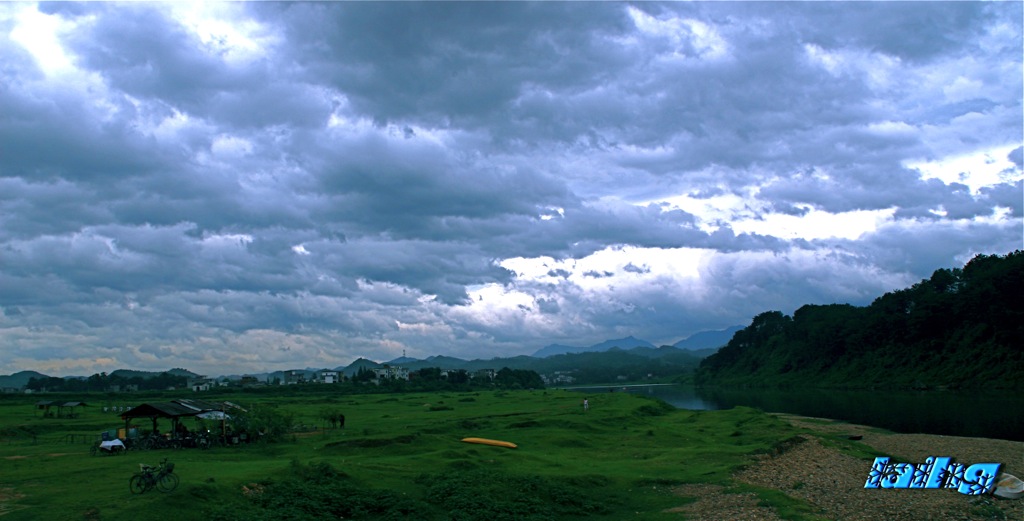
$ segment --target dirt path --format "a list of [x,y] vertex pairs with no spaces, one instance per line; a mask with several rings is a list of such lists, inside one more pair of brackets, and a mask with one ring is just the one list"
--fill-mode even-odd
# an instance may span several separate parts
[[[820,438],[844,438],[848,436],[862,436],[861,442],[878,451],[898,457],[895,461],[919,463],[929,456],[950,456],[959,463],[1001,462],[1004,471],[1019,476],[1024,475],[1024,442],[918,434],[886,433],[870,427],[789,415],[777,414],[794,425],[811,430],[815,435],[801,435],[801,441],[780,454],[760,457],[757,462],[734,476],[736,482],[774,489],[810,504],[814,513],[824,519],[849,521],[900,520],[1024,520],[1024,500],[1004,500],[990,496],[967,496],[950,489],[924,490],[865,489],[864,485],[872,462],[844,454],[837,449],[822,444]],[[724,493],[722,488],[705,485],[691,485],[677,488],[678,495],[697,498],[696,502],[671,510],[683,514],[685,519],[706,520],[735,519],[781,519],[770,507],[759,506],[755,496]]]

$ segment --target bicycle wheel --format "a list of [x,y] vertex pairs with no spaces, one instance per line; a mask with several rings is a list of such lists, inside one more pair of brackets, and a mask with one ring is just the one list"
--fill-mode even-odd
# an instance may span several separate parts
[[140,474],[134,474],[130,479],[129,484],[130,490],[132,494],[141,494],[145,492],[147,488],[145,478]]
[[176,489],[179,483],[179,478],[174,474],[164,474],[158,479],[157,484],[157,488],[162,492],[170,492]]

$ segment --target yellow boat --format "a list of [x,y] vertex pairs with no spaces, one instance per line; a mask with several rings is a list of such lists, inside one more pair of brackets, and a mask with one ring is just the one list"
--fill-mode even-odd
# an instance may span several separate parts
[[461,439],[462,442],[480,444],[496,446],[510,448],[517,448],[517,445],[513,443],[505,441],[481,438],[471,437]]

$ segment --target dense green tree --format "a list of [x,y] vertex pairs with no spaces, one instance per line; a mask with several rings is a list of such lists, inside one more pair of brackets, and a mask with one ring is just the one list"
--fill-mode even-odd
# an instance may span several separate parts
[[1024,252],[1016,251],[1005,256],[977,255],[961,269],[941,269],[911,287],[882,295],[866,308],[847,305],[811,305],[800,307],[791,318],[776,310],[757,315],[750,326],[736,333],[725,348],[703,360],[695,380],[700,384],[799,385],[858,387],[880,387],[1023,388],[1024,380]]

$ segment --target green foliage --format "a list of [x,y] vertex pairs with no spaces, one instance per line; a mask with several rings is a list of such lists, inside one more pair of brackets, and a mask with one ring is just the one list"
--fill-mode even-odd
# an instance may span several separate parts
[[606,513],[610,510],[600,495],[599,488],[588,487],[586,480],[545,478],[540,476],[515,474],[493,469],[475,469],[464,471],[450,471],[438,474],[423,474],[416,482],[426,488],[426,500],[448,512],[447,519],[461,521],[547,521],[568,517],[579,518]]
[[942,269],[910,288],[885,294],[867,307],[834,304],[802,306],[790,317],[775,310],[758,315],[748,327],[736,333],[726,346],[703,361],[695,379],[698,384],[732,384],[896,388],[1024,388],[1024,261],[1024,252],[1018,251],[1002,257],[978,255],[961,269]]
[[184,387],[187,383],[187,376],[166,372],[155,374],[125,376],[100,372],[85,379],[75,378],[64,378],[52,377],[30,378],[26,386],[27,389],[38,391],[44,390],[52,392],[102,392],[117,387],[123,388],[133,384],[138,390],[155,390]]
[[245,412],[235,413],[232,423],[235,429],[240,432],[246,432],[256,440],[262,442],[275,442],[280,441],[293,431],[295,423],[294,415],[271,405],[260,404],[253,406]]
[[329,443],[324,446],[325,449],[330,449],[347,447],[364,448],[371,448],[384,447],[397,444],[409,444],[416,440],[417,435],[403,435],[389,438],[360,438]]
[[[795,429],[751,408],[701,412],[666,409],[661,402],[625,393],[591,395],[591,410],[583,414],[580,394],[563,390],[353,395],[321,393],[320,387],[283,386],[265,391],[221,396],[251,412],[254,418],[282,415],[302,424],[317,424],[325,408],[344,411],[348,429],[338,432],[287,433],[280,444],[241,444],[202,450],[130,452],[128,456],[89,456],[90,443],[67,444],[68,432],[98,436],[99,431],[124,425],[118,416],[92,408],[79,418],[60,421],[35,415],[36,396],[0,396],[0,430],[7,432],[39,431],[38,440],[13,438],[0,441],[4,493],[11,511],[3,516],[4,521],[79,518],[91,508],[106,521],[127,521],[152,517],[167,521],[318,519],[385,519],[450,520],[447,500],[458,502],[462,519],[479,519],[496,505],[506,514],[521,506],[522,519],[655,520],[666,519],[662,511],[682,503],[667,491],[668,484],[699,482],[725,483],[739,466],[749,463],[749,455],[795,433]],[[182,484],[174,493],[130,495],[126,479],[143,463],[154,464],[171,455]],[[518,443],[516,450],[460,442],[469,435]],[[430,404],[459,404],[448,412],[430,412]],[[179,396],[153,393],[139,401],[163,401]],[[85,401],[100,403],[103,398],[84,396]]]
[[345,420],[345,416],[340,409],[332,408],[326,408],[321,410],[320,414],[320,418],[324,420],[332,428],[344,427]]
[[354,483],[345,473],[338,471],[326,462],[307,466],[293,460],[290,474],[281,479],[260,481],[243,486],[242,493],[249,502],[243,506],[235,505],[227,509],[214,509],[209,514],[209,519],[216,521],[301,519],[306,520],[371,519],[375,520],[426,519],[433,517],[430,507],[392,491],[362,487]]
[[532,370],[518,369],[510,369],[506,367],[498,371],[495,376],[494,381],[495,386],[500,389],[544,389],[544,384],[539,374]]
[[638,416],[662,416],[672,412],[676,409],[671,405],[659,399],[647,397],[640,397],[643,399],[649,401],[649,402],[637,408],[634,414]]

